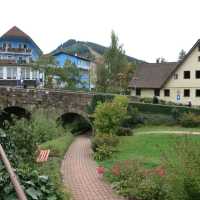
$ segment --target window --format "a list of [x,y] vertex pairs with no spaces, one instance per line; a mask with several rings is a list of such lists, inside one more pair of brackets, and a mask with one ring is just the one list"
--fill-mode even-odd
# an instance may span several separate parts
[[160,89],[155,89],[154,92],[154,96],[160,96]]
[[17,68],[15,67],[7,67],[7,79],[17,79]]
[[178,79],[178,74],[174,74],[174,80]]
[[3,79],[3,67],[0,67],[0,79]]
[[28,48],[27,47],[26,43],[25,45],[24,43],[24,49]]
[[19,49],[21,49],[22,48],[22,44],[21,43],[18,45]]
[[200,56],[198,56],[198,60],[200,63]]
[[190,97],[190,90],[188,89],[184,89],[184,97]]
[[37,78],[37,71],[36,70],[32,70],[32,80],[36,80]]
[[200,79],[200,71],[198,71],[200,70],[196,71],[196,79]]
[[190,79],[190,71],[184,71],[184,79]]
[[137,88],[136,89],[136,96],[141,96],[141,89]]
[[200,89],[197,89],[196,92],[196,97],[200,97]]
[[164,92],[164,96],[169,97],[170,95],[170,90],[169,89],[165,89]]
[[6,46],[6,43],[3,43],[3,47],[5,50]]
[[8,43],[8,48],[12,48],[12,47],[11,43]]
[[200,45],[198,45],[198,51],[200,51]]
[[30,79],[30,68],[26,68],[25,67],[21,68],[21,78],[22,80],[26,79]]
[[30,68],[26,68],[26,74],[25,72],[26,76],[25,74],[26,78],[26,79],[30,79]]

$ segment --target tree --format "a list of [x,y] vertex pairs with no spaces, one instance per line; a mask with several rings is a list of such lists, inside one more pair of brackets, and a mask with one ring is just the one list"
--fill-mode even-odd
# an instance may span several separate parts
[[109,82],[108,84],[108,75],[107,71],[108,72],[105,64],[97,64],[96,69],[96,87],[97,91],[106,92]]
[[124,84],[129,82],[128,77],[129,79],[129,72],[128,74],[126,73],[130,71],[128,69],[130,65],[129,64],[122,45],[119,45],[119,41],[117,36],[114,31],[112,31],[111,36],[111,42],[110,46],[104,55],[103,61],[104,62],[98,65],[97,66],[97,80],[96,84],[97,90],[99,90],[105,92],[109,91],[114,92],[120,92],[124,91],[125,87],[126,87],[126,89],[128,84]]
[[44,55],[42,56],[34,63],[33,68],[42,72],[44,72],[45,76],[45,87],[52,88],[53,86],[53,77],[58,68],[58,64],[53,56],[49,55]]
[[167,62],[165,58],[164,57],[160,57],[156,59],[156,63],[163,63]]
[[125,96],[115,96],[115,97],[112,102],[110,101],[105,102],[103,103],[99,103],[97,106],[93,115],[95,120],[94,121],[94,128],[97,134],[116,134],[118,133],[121,126],[124,121],[124,120],[128,118],[128,98]]
[[179,61],[183,60],[186,54],[186,52],[182,49],[179,54],[178,61]]
[[83,86],[84,86],[85,83],[81,80],[81,74],[82,76],[81,69],[79,68],[75,65],[68,61],[66,62],[65,63],[63,68],[64,69],[59,72],[61,74],[56,74],[60,76],[60,79],[61,81],[66,83],[66,87],[69,89],[74,89],[79,88]]

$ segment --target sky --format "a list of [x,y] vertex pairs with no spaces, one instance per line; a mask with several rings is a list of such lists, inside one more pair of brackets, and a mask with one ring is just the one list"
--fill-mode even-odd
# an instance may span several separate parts
[[62,43],[70,39],[94,42],[108,47],[110,43],[110,34],[113,29],[118,35],[120,44],[122,44],[127,54],[136,58],[144,60],[148,62],[155,62],[156,58],[163,57],[168,61],[176,61],[179,53],[182,48],[187,52],[200,37],[200,0],[0,0],[1,9],[0,14],[0,36],[13,26],[17,26],[29,35],[38,45],[44,53],[49,53]]

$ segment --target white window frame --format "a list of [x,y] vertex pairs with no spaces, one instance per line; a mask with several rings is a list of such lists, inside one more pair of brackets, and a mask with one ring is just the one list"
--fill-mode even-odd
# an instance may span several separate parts
[[[6,67],[6,73],[7,71],[6,75],[6,79],[9,80],[16,80],[17,78],[17,67]],[[8,74],[8,72],[10,69],[10,74]]]

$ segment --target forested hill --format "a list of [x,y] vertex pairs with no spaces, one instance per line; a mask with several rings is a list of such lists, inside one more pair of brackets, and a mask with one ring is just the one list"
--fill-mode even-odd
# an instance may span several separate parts
[[[100,59],[103,55],[107,49],[107,48],[101,45],[95,43],[89,42],[77,41],[73,39],[70,39],[56,48],[53,52],[54,52],[61,49],[69,53],[70,54],[74,54],[76,53],[81,56],[84,57],[88,58],[94,61]],[[144,61],[137,59],[133,57],[127,56],[127,57],[130,62],[137,63],[144,63]]]

